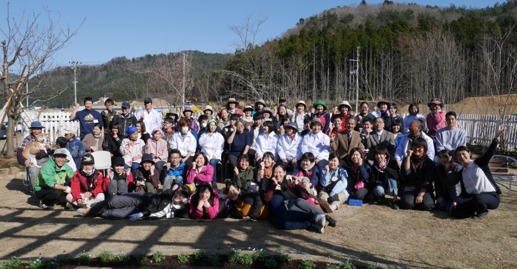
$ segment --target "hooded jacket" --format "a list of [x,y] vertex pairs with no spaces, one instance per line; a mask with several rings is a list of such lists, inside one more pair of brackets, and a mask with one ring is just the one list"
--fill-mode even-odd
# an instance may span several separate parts
[[159,128],[155,128],[151,133],[151,137],[152,137],[151,141],[145,146],[144,147],[144,153],[147,154],[151,154],[154,158],[158,158],[163,161],[167,161],[168,152],[167,143],[165,140],[161,139],[157,141],[154,138],[154,133],[156,132],[160,132],[163,138],[165,136],[164,135],[163,131]]

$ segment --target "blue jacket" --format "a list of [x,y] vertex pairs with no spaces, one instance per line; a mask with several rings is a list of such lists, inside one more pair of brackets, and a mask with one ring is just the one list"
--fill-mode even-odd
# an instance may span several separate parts
[[183,177],[175,183],[177,183],[181,182],[185,177],[184,170],[185,164],[184,162],[180,160],[180,163],[177,168],[172,167],[172,164],[167,175],[167,176],[171,176],[175,177],[180,176]]
[[[340,166],[337,167],[338,171],[335,173],[337,173],[338,181],[329,194],[331,196],[333,196],[337,194],[342,192],[345,193],[346,197],[349,197],[349,194],[347,190],[348,182],[348,175],[346,171]],[[320,182],[323,187],[325,187],[331,184],[332,182],[330,177],[330,173],[326,171],[326,169],[322,171],[321,179]]]

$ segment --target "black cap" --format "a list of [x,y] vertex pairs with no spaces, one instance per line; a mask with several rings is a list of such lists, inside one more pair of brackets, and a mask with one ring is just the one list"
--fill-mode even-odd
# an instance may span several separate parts
[[287,102],[286,98],[284,97],[280,97],[279,102]]
[[144,104],[149,103],[153,103],[151,98],[147,98],[144,100]]

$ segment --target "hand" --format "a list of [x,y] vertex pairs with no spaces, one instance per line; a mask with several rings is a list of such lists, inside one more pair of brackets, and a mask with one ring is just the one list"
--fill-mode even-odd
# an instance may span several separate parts
[[413,153],[413,150],[408,150],[407,153],[407,157],[411,157]]
[[52,148],[50,144],[48,143],[46,143],[45,146],[47,150],[51,150]]
[[329,165],[326,165],[325,168],[328,173],[329,171]]
[[235,175],[238,175],[239,173],[239,171],[237,167],[234,168]]
[[437,199],[437,203],[441,204],[443,202],[443,198],[441,197]]
[[136,214],[131,214],[129,217],[130,221],[135,221],[141,218],[142,216],[143,218],[143,213],[134,213]]
[[92,193],[90,192],[86,192],[85,194],[84,192],[84,197],[88,198],[92,197]]
[[246,217],[242,217],[244,218],[240,221],[242,222],[246,222],[252,219],[248,216],[244,216]]
[[317,163],[321,160],[317,159],[316,158],[315,163]]
[[129,175],[127,176],[131,175],[131,169],[129,168],[127,169],[126,170],[126,175]]
[[417,196],[415,202],[417,204],[421,204],[423,201],[423,196]]
[[505,130],[503,129],[502,129],[497,132],[495,138],[494,136],[494,140],[498,141],[499,137],[503,134]]
[[80,106],[80,104],[76,103],[75,106],[74,110],[77,110]]
[[131,159],[134,161],[142,159],[141,158],[141,156],[139,155],[135,156]]
[[31,152],[34,156],[35,155],[39,153],[39,150],[36,148],[35,148],[31,150]]
[[32,166],[30,164],[30,160],[26,160],[25,165],[28,169],[29,168]]

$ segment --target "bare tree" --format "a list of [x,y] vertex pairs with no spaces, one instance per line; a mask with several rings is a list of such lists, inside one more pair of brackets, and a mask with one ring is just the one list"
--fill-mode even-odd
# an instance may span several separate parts
[[[67,46],[72,38],[85,21],[83,20],[78,28],[72,31],[69,27],[63,29],[58,27],[59,20],[55,24],[50,9],[45,8],[46,22],[40,25],[41,14],[23,12],[19,20],[11,16],[9,10],[9,4],[7,4],[7,28],[0,30],[6,39],[1,42],[3,51],[2,72],[0,79],[2,83],[4,98],[8,104],[6,111],[8,117],[7,140],[7,158],[14,157],[14,149],[13,138],[15,122],[21,112],[21,101],[28,96],[34,96],[43,89],[42,84],[48,82],[48,79],[38,79],[38,85],[31,85],[31,90],[27,93],[20,91],[16,91],[16,87],[24,88],[30,78],[42,74],[47,71],[54,69],[56,66],[52,60],[56,53]],[[47,101],[57,96],[69,87],[62,88],[64,89],[55,90],[51,93],[36,99],[32,102]],[[13,81],[9,69],[17,66],[19,70],[26,70],[17,81]],[[11,91],[14,86],[14,93],[13,95]]]

